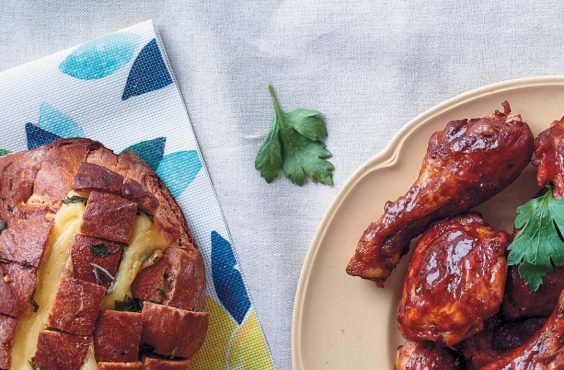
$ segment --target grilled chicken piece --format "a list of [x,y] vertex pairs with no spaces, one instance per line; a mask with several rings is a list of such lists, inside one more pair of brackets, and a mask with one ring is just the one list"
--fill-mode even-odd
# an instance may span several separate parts
[[525,343],[495,360],[482,367],[482,370],[523,369],[562,369],[564,365],[564,290],[560,295],[557,305],[543,327],[539,330]]
[[546,318],[535,318],[517,321],[507,322],[501,321],[497,315],[485,321],[485,327],[483,331],[459,343],[455,346],[464,356],[467,370],[476,370],[511,350],[526,342],[535,332],[543,326],[546,321]]
[[408,342],[397,348],[395,360],[395,370],[418,370],[422,369],[431,370],[455,370],[460,368],[460,361],[457,355],[452,351],[447,348],[438,346],[425,342],[420,343],[412,342]]
[[450,346],[461,341],[482,330],[484,326],[484,320],[495,314],[499,309],[502,302],[507,269],[505,254],[509,236],[503,231],[497,231],[486,225],[479,214],[469,214],[437,222],[422,235],[412,256],[404,282],[402,298],[398,308],[398,319],[400,330],[406,339],[414,341],[428,340],[442,343]]
[[423,231],[433,221],[461,213],[485,201],[502,190],[515,180],[527,165],[532,155],[534,139],[530,129],[518,114],[511,114],[509,104],[504,102],[504,113],[497,112],[485,118],[450,121],[444,130],[434,133],[431,138],[418,179],[405,195],[400,197],[394,202],[388,202],[384,208],[385,213],[379,220],[371,224],[362,236],[356,248],[355,254],[349,263],[347,269],[348,274],[376,281],[380,287],[398,263],[401,256],[407,252],[411,240]]
[[524,320],[512,321],[504,321],[500,323],[495,327],[492,343],[492,348],[499,353],[504,353],[514,349],[523,344],[533,336],[546,322],[548,318],[529,318]]
[[535,148],[533,164],[538,165],[537,180],[539,186],[543,186],[548,183],[553,184],[553,196],[558,199],[564,197],[564,117],[559,121],[554,121],[550,128],[540,133],[535,140]]
[[493,348],[494,335],[498,326],[501,322],[497,316],[494,316],[485,321],[484,328],[481,332],[474,335],[459,343],[453,346],[464,356],[466,368],[470,370],[475,370],[479,369],[484,365],[490,362],[502,354]]
[[548,317],[556,305],[560,293],[564,288],[564,267],[557,268],[543,279],[543,283],[536,292],[531,290],[523,281],[518,271],[518,266],[511,266],[509,270],[502,310],[504,317],[511,320],[519,318],[534,317]]

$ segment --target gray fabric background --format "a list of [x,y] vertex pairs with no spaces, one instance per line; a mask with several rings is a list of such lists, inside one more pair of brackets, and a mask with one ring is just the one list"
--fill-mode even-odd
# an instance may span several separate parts
[[[501,1],[465,2],[330,0],[237,1],[233,0],[195,1],[170,0],[90,1],[37,1],[3,0],[0,6],[0,69],[6,69],[152,17],[159,30],[187,104],[199,142],[234,240],[243,273],[279,369],[291,369],[290,332],[294,293],[302,262],[313,234],[326,208],[340,187],[357,166],[381,149],[406,121],[443,100],[475,87],[511,78],[563,73],[563,2],[536,1],[522,4]],[[316,109],[324,113],[329,131],[328,147],[334,155],[335,188],[309,184],[299,189],[282,178],[268,186],[254,169],[254,157],[273,115],[267,88],[269,82],[275,86],[283,108],[289,110],[301,107]]]

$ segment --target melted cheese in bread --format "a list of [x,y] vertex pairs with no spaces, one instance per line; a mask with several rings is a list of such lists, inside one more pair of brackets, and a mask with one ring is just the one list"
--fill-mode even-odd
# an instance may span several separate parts
[[171,240],[162,232],[158,229],[147,215],[141,212],[137,217],[134,225],[129,245],[125,249],[123,253],[121,262],[115,278],[114,288],[110,294],[106,295],[103,305],[106,308],[114,309],[116,300],[121,301],[128,297],[132,297],[131,288],[134,279],[146,260],[152,255],[155,250],[163,250],[171,244]]
[[89,348],[89,350],[85,361],[83,365],[80,370],[97,370],[98,368],[94,353],[94,344],[92,343]]
[[[12,369],[25,370],[33,370],[30,360],[35,355],[39,333],[45,328],[45,324],[56,295],[61,278],[70,274],[69,257],[74,236],[78,233],[85,207],[85,203],[71,203],[62,205],[55,217],[54,225],[46,249],[44,258],[39,270],[37,284],[34,297],[39,307],[35,313],[31,305],[17,320],[17,325],[11,353]],[[124,250],[121,263],[115,278],[115,283],[112,292],[106,296],[102,306],[113,309],[116,300],[123,300],[127,297],[131,297],[131,285],[146,259],[152,255],[155,250],[163,250],[172,242],[164,233],[159,230],[147,215],[140,213],[137,217],[134,225],[130,242]],[[98,370],[92,346],[81,370]],[[72,193],[68,196],[76,195]]]
[[35,355],[39,333],[45,328],[45,323],[57,292],[60,280],[67,269],[66,265],[73,238],[79,229],[85,208],[84,203],[64,204],[56,215],[54,225],[45,252],[44,258],[38,273],[34,299],[39,307],[35,313],[31,305],[18,319],[11,353],[12,369],[18,369],[33,370],[30,363],[31,358]]

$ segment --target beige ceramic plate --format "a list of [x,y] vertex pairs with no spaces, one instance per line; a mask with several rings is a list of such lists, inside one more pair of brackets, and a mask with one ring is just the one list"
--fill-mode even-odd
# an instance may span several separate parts
[[[373,369],[392,369],[395,350],[402,340],[396,325],[396,308],[401,292],[401,285],[407,257],[387,281],[384,289],[377,288],[373,283],[348,276],[345,272],[346,265],[363,230],[382,214],[385,201],[395,199],[409,188],[417,176],[431,133],[443,129],[447,121],[466,117],[481,117],[501,108],[500,102],[508,99],[514,112],[520,112],[524,120],[528,122],[535,135],[549,126],[552,121],[564,116],[564,76],[534,78],[504,82],[474,90],[440,104],[412,120],[398,133],[385,150],[368,161],[351,176],[329,208],[316,233],[303,267],[296,295],[292,332],[293,365],[295,370],[340,369],[350,370]],[[534,168],[529,167],[510,187],[478,208],[488,222],[495,226],[510,230],[516,207],[527,200],[536,192]]]

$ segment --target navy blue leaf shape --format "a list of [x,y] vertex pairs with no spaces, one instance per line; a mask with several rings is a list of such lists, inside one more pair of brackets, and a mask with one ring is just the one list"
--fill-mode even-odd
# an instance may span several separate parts
[[163,157],[165,147],[166,139],[165,137],[159,137],[154,139],[143,141],[132,145],[124,149],[122,152],[131,151],[135,153],[145,160],[152,168],[156,171]]
[[242,323],[248,310],[252,306],[241,275],[230,243],[225,239],[216,231],[212,231],[211,235],[212,249],[212,273],[214,286],[219,299],[222,304],[235,320],[240,324]]
[[172,83],[172,78],[164,61],[156,39],[152,39],[141,51],[134,62],[129,74],[122,97],[123,100],[162,88]]
[[48,144],[56,140],[62,138],[57,135],[43,129],[28,122],[25,126],[27,141],[27,145],[29,150],[34,149],[38,147],[43,145]]

